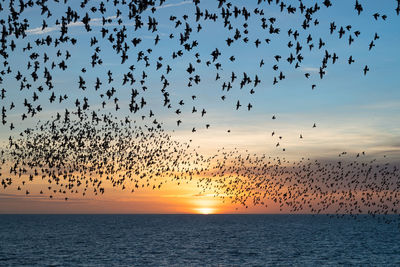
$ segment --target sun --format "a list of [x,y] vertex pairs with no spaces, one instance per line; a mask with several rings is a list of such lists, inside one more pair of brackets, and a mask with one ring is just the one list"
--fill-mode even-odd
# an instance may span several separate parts
[[201,208],[197,208],[196,210],[198,214],[209,215],[207,214],[212,214],[216,211],[214,210],[216,209],[207,207],[203,207]]

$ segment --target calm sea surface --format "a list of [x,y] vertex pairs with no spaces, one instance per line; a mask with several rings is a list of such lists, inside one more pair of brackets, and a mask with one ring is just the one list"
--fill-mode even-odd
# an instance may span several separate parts
[[387,224],[368,217],[359,220],[330,218],[326,216],[296,215],[0,215],[0,266],[18,266],[22,265],[53,266],[167,266],[175,265],[184,266],[316,266],[324,265],[387,266],[400,266],[400,229],[396,223]]

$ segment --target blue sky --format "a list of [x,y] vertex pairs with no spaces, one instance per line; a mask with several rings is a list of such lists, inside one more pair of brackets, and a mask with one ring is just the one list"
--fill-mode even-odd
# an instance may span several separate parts
[[[259,18],[252,15],[249,21],[249,43],[237,42],[227,47],[225,41],[227,37],[234,35],[217,23],[201,21],[202,31],[198,33],[193,32],[191,40],[199,40],[199,45],[195,50],[176,60],[171,60],[171,52],[179,50],[177,37],[169,41],[168,34],[180,35],[168,18],[172,14],[180,18],[184,14],[194,12],[194,5],[185,1],[169,1],[165,6],[157,10],[158,32],[154,33],[147,31],[147,27],[135,32],[123,13],[122,17],[129,32],[128,40],[140,36],[143,40],[136,50],[131,47],[128,62],[121,65],[109,42],[101,39],[99,32],[101,23],[99,13],[91,15],[93,32],[87,33],[81,24],[69,25],[69,35],[78,37],[78,45],[55,48],[44,47],[34,50],[41,54],[45,52],[51,57],[59,50],[68,49],[72,56],[68,63],[68,69],[64,72],[57,69],[53,74],[56,95],[67,93],[70,98],[62,104],[49,104],[50,91],[42,92],[39,102],[45,110],[36,118],[29,118],[22,123],[19,118],[23,109],[21,97],[32,97],[33,90],[18,91],[19,84],[11,77],[1,85],[8,90],[5,106],[12,99],[16,105],[16,110],[8,113],[9,118],[16,116],[15,124],[18,130],[34,124],[38,118],[45,119],[59,111],[73,107],[76,98],[88,97],[92,108],[99,106],[102,101],[93,87],[96,77],[100,77],[103,83],[102,93],[115,86],[121,109],[117,114],[121,117],[129,113],[128,108],[131,86],[121,86],[120,82],[129,65],[134,64],[136,69],[133,73],[138,82],[144,69],[148,76],[146,83],[148,90],[140,94],[147,100],[147,108],[135,116],[139,119],[142,114],[147,115],[150,109],[155,113],[158,120],[177,138],[190,139],[207,150],[215,147],[239,145],[244,148],[252,148],[282,155],[281,149],[275,149],[276,138],[271,137],[272,130],[282,137],[287,150],[283,155],[298,157],[308,153],[317,156],[321,153],[336,155],[336,150],[377,150],[399,149],[395,141],[399,136],[400,79],[398,75],[400,63],[398,48],[400,41],[399,17],[395,15],[395,1],[380,2],[364,1],[362,14],[358,17],[351,1],[335,1],[329,9],[322,7],[316,16],[321,23],[304,32],[300,27],[302,16],[282,14],[276,6],[264,6],[265,17],[276,17],[275,26],[281,28],[281,35],[270,36],[261,30]],[[15,69],[24,69],[27,55],[19,50],[28,43],[48,35],[54,37],[59,35],[54,19],[65,13],[66,7],[53,9],[53,18],[47,20],[50,29],[47,33],[39,30],[43,18],[39,16],[40,10],[35,8],[24,13],[30,23],[28,38],[16,41],[18,48],[9,61]],[[163,58],[163,73],[168,63],[174,70],[167,76],[170,85],[167,89],[171,95],[172,109],[164,109],[160,82],[161,71],[156,71],[154,64],[145,70],[142,63],[136,63],[136,53],[154,43],[155,34],[160,34],[161,41],[149,56],[152,63],[162,54]],[[303,46],[304,62],[297,70],[285,60],[292,51],[286,46],[289,40],[294,40],[286,34],[289,28],[299,29],[299,39]],[[253,79],[256,73],[262,82],[255,89],[255,94],[248,94],[253,86],[247,86],[240,90],[237,81],[229,92],[221,92],[222,82],[229,79],[233,70],[240,80],[244,71]],[[89,64],[93,49],[87,44],[94,33],[98,37],[103,64],[92,69]],[[326,49],[340,57],[335,65],[329,64],[324,79],[320,80],[317,72]],[[215,82],[215,67],[205,67],[204,62],[211,59],[210,54],[216,47],[222,52],[219,62],[223,65],[223,70],[218,71],[222,79]],[[349,48],[347,43],[348,33],[342,39],[338,39],[338,28],[352,25],[351,32],[358,30],[362,33]],[[190,88],[186,86],[190,75],[185,71],[191,61],[201,78],[201,83]],[[320,50],[315,47],[311,53],[303,42],[310,32],[316,46],[320,36],[326,42],[326,46]],[[202,1],[200,9],[215,10],[217,4],[213,1]],[[250,11],[257,7],[256,1],[236,1],[232,4],[246,5]],[[77,88],[79,74],[84,77],[88,87],[85,92]],[[256,48],[253,41],[257,39],[271,38],[271,42]],[[380,37],[372,50],[368,52],[368,46],[376,31]],[[281,70],[287,78],[273,86],[273,77],[278,75]],[[115,82],[107,86],[106,73],[110,68],[113,73]],[[372,16],[376,12],[388,15],[387,21],[374,20]],[[329,23],[336,21],[337,29],[333,36],[329,34]],[[243,28],[244,19],[240,18],[233,23],[233,27]],[[1,136],[6,139],[10,133],[7,127],[1,127]],[[79,12],[82,17],[91,6],[98,6],[99,1],[89,2],[86,11]],[[114,18],[116,9],[110,9],[103,16]],[[201,55],[202,63],[194,64],[196,51]],[[370,70],[366,77],[362,74],[362,69],[367,64]],[[356,62],[349,66],[346,60],[351,54]],[[235,107],[238,99],[243,106],[237,111]],[[279,64],[279,72],[271,70],[274,64]],[[273,57],[278,54],[283,56],[279,63]],[[261,58],[266,62],[261,69],[258,64]],[[177,107],[183,111],[181,115],[174,114]],[[178,119],[184,121],[180,127],[175,127]],[[303,76],[307,71],[312,75],[309,80]],[[198,113],[191,114],[193,105],[197,107]],[[245,106],[250,103],[254,106],[249,112]],[[204,108],[207,112],[203,119],[200,112]],[[234,63],[228,60],[233,54],[236,59]],[[296,7],[299,1],[287,1]],[[150,11],[142,15],[146,22]],[[181,99],[186,104],[181,107],[177,104]],[[304,140],[298,140],[299,133],[304,135]],[[108,104],[109,111],[114,109],[113,104]],[[195,134],[191,133],[193,126],[198,130]],[[87,69],[86,73],[79,72],[82,67]],[[198,96],[195,101],[190,100],[192,95]],[[205,130],[205,124],[211,124],[210,129]],[[311,84],[316,84],[316,88],[311,91]],[[226,95],[226,101],[221,100],[221,95]],[[318,128],[310,129],[315,122]],[[140,85],[132,86],[140,91]],[[270,120],[273,114],[278,120]],[[110,31],[115,26],[107,26]],[[187,21],[193,23],[193,17]],[[54,2],[49,7],[56,7]]]

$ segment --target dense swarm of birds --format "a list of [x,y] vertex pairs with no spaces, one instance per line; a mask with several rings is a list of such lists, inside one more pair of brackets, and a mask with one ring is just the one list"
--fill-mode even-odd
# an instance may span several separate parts
[[[312,213],[348,214],[352,215],[361,214],[369,214],[373,216],[380,214],[399,214],[400,194],[400,171],[398,167],[392,164],[379,162],[376,158],[372,159],[359,159],[366,156],[364,151],[353,157],[342,158],[336,162],[319,160],[314,160],[303,158],[298,161],[290,161],[283,158],[269,156],[265,155],[249,154],[244,155],[237,150],[234,151],[223,151],[214,157],[212,166],[207,169],[208,173],[198,181],[205,193],[213,190],[215,196],[247,207],[251,205],[264,205],[268,208],[268,203],[274,203],[279,206],[279,210],[292,213],[308,211]],[[345,151],[340,155],[346,155]]]
[[[345,58],[328,47],[327,40],[315,34],[324,31],[350,47],[362,33],[351,25],[341,25],[333,20],[327,29],[315,31],[319,24],[318,15],[321,10],[331,8],[336,2],[328,0],[307,2],[303,1],[259,0],[253,10],[247,2],[216,0],[213,8],[205,8],[200,0],[187,1],[171,4],[163,0],[145,0],[83,1],[72,7],[69,1],[23,0],[0,1],[0,56],[2,60],[0,72],[2,125],[13,131],[16,113],[23,121],[38,116],[48,106],[63,107],[64,111],[21,132],[18,138],[10,136],[7,147],[2,151],[2,188],[7,188],[18,177],[27,177],[18,188],[37,178],[48,181],[49,185],[45,193],[51,197],[57,193],[85,193],[91,187],[95,194],[104,193],[103,179],[109,180],[113,186],[133,191],[142,187],[160,188],[168,178],[179,182],[201,176],[198,185],[203,189],[215,190],[215,195],[247,206],[249,201],[257,205],[269,199],[294,212],[305,210],[318,213],[334,209],[336,213],[398,213],[400,179],[398,168],[374,162],[344,161],[329,163],[302,160],[290,163],[284,159],[252,155],[243,156],[239,151],[219,152],[210,157],[202,156],[186,143],[174,141],[157,120],[154,107],[161,106],[176,116],[176,128],[182,124],[182,113],[188,111],[203,117],[207,114],[206,108],[196,104],[199,97],[196,91],[204,78],[204,71],[213,75],[218,90],[217,101],[225,101],[236,88],[249,95],[255,94],[261,84],[275,85],[286,78],[285,67],[299,69],[309,53],[321,53],[322,59],[316,75],[319,80],[325,77],[328,66],[341,62],[351,65],[358,59],[351,55]],[[284,34],[289,39],[287,50],[278,52],[269,58],[257,57],[256,70],[237,70],[239,55],[230,54],[230,48],[241,45],[254,49],[266,49]],[[279,24],[279,16],[268,16],[270,7],[280,11],[283,16],[296,16],[301,18],[299,25],[290,26],[285,34]],[[196,37],[211,27],[223,28],[224,43],[216,43]],[[172,11],[167,19],[157,16],[161,8],[188,4],[188,12],[179,16]],[[189,97],[175,93],[174,70],[186,78],[185,87],[191,92]],[[57,80],[66,75],[75,82],[77,91],[63,90]],[[233,110],[245,109],[251,111],[253,104],[244,97],[233,101]],[[372,51],[380,37],[379,33],[373,33],[365,48]],[[373,12],[370,20],[385,22],[391,14]],[[75,57],[76,47],[89,49],[90,53],[85,60]],[[354,15],[364,15],[364,3],[354,0]],[[270,63],[273,73],[270,82],[265,82],[264,67]],[[395,0],[393,5],[395,14],[400,14],[400,0]],[[160,94],[157,101],[147,95],[158,89]],[[119,66],[115,71],[106,64],[117,60]],[[13,57],[22,55],[24,62],[13,63]],[[366,64],[359,73],[366,75],[371,68]],[[35,28],[29,20],[42,21],[41,26]],[[73,30],[77,26],[83,29],[85,37]],[[310,79],[315,73],[305,72],[304,79]],[[123,111],[129,113],[124,119],[116,115]],[[216,45],[205,54],[203,45],[207,46]],[[32,12],[40,12],[40,19],[32,17]],[[251,34],[254,28],[263,36]],[[20,92],[11,92],[10,87],[16,87]],[[309,84],[313,90],[318,86],[313,82]],[[203,128],[211,127],[208,121]],[[236,65],[236,70],[226,71]],[[25,194],[31,193],[25,186]],[[9,172],[3,173],[7,165]]]
[[[39,122],[36,127],[27,129],[17,138],[10,138],[6,149],[1,152],[3,165],[0,172],[5,174],[1,183],[3,190],[12,185],[14,181],[18,181],[18,190],[26,194],[47,195],[51,198],[56,195],[61,195],[66,201],[70,195],[79,194],[85,196],[89,192],[94,195],[104,195],[106,185],[133,192],[138,189],[147,188],[158,190],[169,181],[178,184],[195,181],[201,193],[211,192],[217,197],[246,207],[250,205],[278,205],[281,212],[300,213],[305,212],[342,215],[368,214],[374,217],[381,214],[399,214],[400,194],[400,170],[397,166],[374,159],[368,158],[365,152],[352,156],[343,151],[338,162],[303,159],[296,161],[290,161],[283,158],[254,154],[244,154],[236,149],[232,151],[218,150],[215,154],[208,156],[201,155],[190,144],[172,140],[171,136],[163,130],[162,125],[156,121],[149,125],[139,126],[127,117],[122,120],[110,114],[99,115],[93,112],[90,116],[85,114],[80,117],[75,114],[64,116],[58,116],[51,121]],[[48,183],[47,189],[40,188],[40,192],[31,192],[30,184],[38,182],[43,184]],[[383,218],[389,223],[395,218]]]
[[[30,195],[29,186],[25,189],[24,185],[37,179],[43,183],[48,182],[49,186],[45,192],[51,199],[55,193],[65,194],[66,201],[69,193],[80,193],[85,197],[87,189],[92,188],[94,195],[103,194],[105,190],[103,186],[105,181],[109,181],[112,186],[124,190],[129,187],[131,192],[144,187],[160,188],[167,179],[171,177],[179,182],[184,176],[192,178],[196,162],[201,161],[204,157],[191,150],[189,144],[171,140],[171,136],[164,132],[160,124],[155,121],[150,125],[139,126],[128,118],[121,120],[111,114],[104,114],[100,116],[93,112],[91,116],[85,115],[78,119],[74,119],[78,115],[72,114],[39,124],[34,128],[27,128],[16,140],[10,137],[7,149],[2,151],[3,164],[9,168],[9,174],[17,179],[21,178],[22,184],[17,190],[24,190],[26,195]],[[2,179],[2,185],[4,189],[12,184],[13,178]],[[41,189],[40,194],[45,193]]]

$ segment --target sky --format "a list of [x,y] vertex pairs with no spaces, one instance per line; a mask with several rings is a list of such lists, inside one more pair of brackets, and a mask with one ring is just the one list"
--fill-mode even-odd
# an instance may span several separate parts
[[[305,32],[298,26],[304,20],[299,14],[291,15],[281,13],[277,6],[257,5],[257,1],[231,1],[239,6],[246,5],[247,9],[264,8],[265,17],[276,17],[275,25],[282,30],[278,36],[267,35],[260,26],[260,18],[252,14],[248,22],[249,43],[236,42],[227,48],[225,40],[235,33],[226,31],[220,22],[200,21],[203,29],[197,34],[194,28],[191,38],[200,42],[195,50],[184,54],[181,58],[173,60],[170,55],[180,49],[178,38],[168,39],[172,32],[177,38],[180,32],[168,18],[173,15],[181,19],[183,15],[195,12],[195,6],[189,1],[169,1],[157,9],[158,31],[153,33],[145,28],[137,32],[123,13],[124,25],[117,25],[114,8],[108,9],[104,16],[114,21],[107,29],[126,27],[131,37],[142,38],[142,43],[135,48],[131,48],[127,62],[123,65],[107,40],[101,38],[101,16],[97,13],[92,15],[92,32],[87,33],[82,23],[69,24],[68,34],[78,39],[77,46],[44,47],[33,49],[40,54],[46,53],[58,63],[61,59],[55,56],[58,50],[70,52],[67,71],[61,71],[57,68],[52,72],[56,96],[68,94],[68,100],[62,103],[48,101],[52,91],[45,90],[38,101],[44,108],[37,116],[21,121],[20,116],[25,110],[22,99],[32,98],[33,90],[21,89],[13,74],[0,85],[8,90],[6,99],[0,100],[0,106],[8,107],[14,101],[16,108],[8,112],[7,118],[14,121],[15,129],[11,132],[8,125],[0,126],[0,140],[5,145],[8,137],[36,124],[38,120],[45,120],[67,108],[73,108],[75,99],[86,96],[92,109],[100,108],[103,99],[98,96],[112,87],[116,87],[121,109],[116,113],[111,99],[105,108],[122,118],[129,115],[139,119],[151,109],[173,139],[185,142],[190,141],[202,154],[211,155],[218,149],[235,149],[296,160],[305,157],[334,161],[343,150],[352,155],[366,150],[368,157],[383,159],[396,164],[400,158],[400,94],[399,85],[400,55],[397,50],[400,39],[400,18],[395,13],[395,1],[363,1],[364,12],[357,17],[353,1],[334,1],[331,8],[322,7],[316,16],[320,23]],[[250,207],[246,209],[240,206],[222,202],[211,193],[200,194],[195,182],[179,186],[172,183],[158,191],[144,189],[132,194],[111,188],[103,196],[71,197],[70,201],[52,200],[33,194],[28,198],[16,190],[16,185],[0,192],[0,213],[264,213],[277,213],[277,207]],[[21,51],[26,44],[40,38],[59,36],[59,29],[54,20],[66,11],[67,5],[51,3],[52,17],[46,20],[49,28],[41,30],[42,18],[38,7],[27,10],[22,14],[30,23],[26,39],[14,39],[18,50],[10,53],[10,66],[26,74],[27,54]],[[132,86],[120,84],[123,75],[131,64],[135,65],[134,77],[139,81],[144,70],[148,77],[146,81],[147,90],[140,93],[147,101],[147,108],[135,114],[129,114],[128,106]],[[154,49],[149,56],[152,63],[162,54],[163,70],[169,65],[174,69],[168,76],[172,109],[163,107],[161,72],[153,66],[145,69],[142,62],[136,62],[137,52],[146,49],[152,44]],[[304,59],[300,67],[296,69],[285,60],[292,52],[286,44],[294,38],[286,34],[290,28],[299,29]],[[232,71],[241,79],[244,72],[253,79],[257,73],[261,83],[256,87],[247,85],[241,90],[237,81],[229,92],[221,90],[222,82],[230,79]],[[329,64],[324,79],[320,80],[318,72],[325,49],[340,56],[336,65]],[[94,49],[88,45],[94,33],[97,37],[103,64],[92,69],[89,61]],[[348,46],[348,32],[342,39],[338,39],[338,29],[352,24],[351,33],[357,30],[362,32],[352,45]],[[202,79],[199,84],[187,87],[189,75],[186,71],[191,62]],[[217,47],[220,51],[221,70],[205,66],[205,62],[212,59],[211,53]],[[313,41],[317,46],[320,36],[326,43],[325,48],[309,50],[305,42],[309,33],[314,37]],[[216,10],[217,2],[202,0],[200,9]],[[271,42],[256,48],[253,41],[257,39],[271,38]],[[78,88],[79,75],[84,77],[88,88],[84,91]],[[103,87],[97,92],[93,87],[97,76],[103,80]],[[287,78],[273,86],[274,76],[278,76],[281,70]],[[107,85],[107,70],[112,70],[115,83]],[[376,33],[380,36],[370,52],[368,46]],[[244,18],[238,18],[232,25],[243,29]],[[333,36],[328,32],[332,20],[338,27]],[[101,1],[90,1],[82,15],[93,6],[98,6]],[[372,18],[375,12],[388,15],[386,20]],[[194,53],[199,53],[202,63],[195,63]],[[347,60],[351,54],[356,62],[348,65]],[[161,40],[157,46],[153,46],[157,33]],[[366,64],[370,70],[365,77],[362,70]],[[146,10],[142,16],[146,21],[151,12]],[[78,9],[78,2],[71,2],[72,9]],[[280,62],[276,62],[274,55],[282,55]],[[178,107],[182,110],[181,116],[174,113]],[[187,22],[196,25],[194,18],[190,17]],[[203,108],[208,112],[203,118],[200,113]],[[221,80],[215,81],[216,71],[221,76]],[[297,7],[299,1],[286,1]],[[197,107],[198,113],[191,113],[193,105]],[[258,64],[262,58],[265,64],[261,69]],[[274,64],[279,65],[279,72],[272,69]],[[249,102],[253,107],[249,112],[246,107]],[[238,99],[243,106],[236,110]],[[175,122],[182,119],[182,123],[178,128]],[[305,73],[311,73],[309,80],[304,77]],[[233,63],[229,59],[232,55],[236,56]],[[192,100],[191,95],[197,95],[196,100]],[[177,103],[184,100],[184,107]],[[86,73],[81,72],[82,67],[87,69]],[[33,188],[41,186],[39,181]],[[44,81],[41,77],[36,84]],[[6,14],[6,8],[0,14]],[[250,94],[252,88],[256,93]]]

